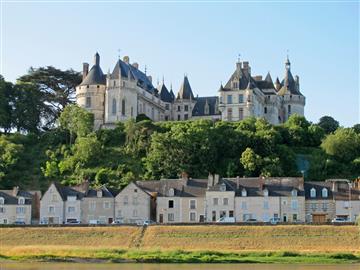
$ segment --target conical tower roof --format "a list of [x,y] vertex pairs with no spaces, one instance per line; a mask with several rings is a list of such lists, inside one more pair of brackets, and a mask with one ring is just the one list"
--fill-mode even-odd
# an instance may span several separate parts
[[178,93],[177,98],[178,99],[193,99],[194,101],[194,96],[189,82],[187,77],[185,74],[183,82]]

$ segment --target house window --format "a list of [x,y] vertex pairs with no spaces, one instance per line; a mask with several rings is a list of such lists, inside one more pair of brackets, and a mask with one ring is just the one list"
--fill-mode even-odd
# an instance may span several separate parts
[[328,203],[323,203],[322,206],[323,211],[327,211],[328,207]]
[[216,221],[216,211],[212,211],[212,221]]
[[233,84],[233,88],[236,89],[238,88],[238,83],[234,81]]
[[136,189],[134,189],[134,193],[137,193],[138,190]]
[[85,104],[86,108],[90,108],[91,106],[91,97],[86,97],[86,106]]
[[125,106],[125,99],[122,99],[122,109],[121,107],[122,111],[122,115],[125,116],[126,107]]
[[242,189],[241,194],[242,197],[246,197],[247,196],[247,192],[246,189]]
[[169,200],[168,203],[168,208],[174,208],[174,201],[173,200]]
[[25,207],[16,207],[16,213],[19,214],[24,214],[25,212]]
[[263,194],[266,198],[269,194],[268,190],[266,189],[264,189]]
[[234,217],[234,212],[235,211],[231,210],[229,212],[229,217]]
[[245,210],[247,209],[247,205],[246,201],[242,201],[241,206],[242,209]]
[[294,197],[298,196],[297,195],[297,191],[295,188],[293,191],[292,189],[291,195]]
[[213,198],[213,205],[218,205],[218,198]]
[[95,210],[96,208],[96,202],[94,201],[90,201],[89,204],[89,209],[91,210]]
[[128,196],[124,196],[124,202],[123,200],[124,204],[124,205],[128,205]]
[[3,205],[5,201],[3,197],[0,197],[0,205]]
[[244,102],[244,98],[243,94],[239,94],[239,103],[243,103]]
[[264,114],[267,114],[267,107],[264,107]]
[[71,206],[69,206],[68,209],[68,213],[72,213],[75,212],[75,207]]
[[343,205],[345,209],[346,207],[346,209],[349,208],[350,204],[349,205],[349,201],[344,201]]
[[328,196],[328,190],[325,188],[323,188],[322,191],[322,196],[323,198],[327,198]]
[[220,218],[226,217],[226,211],[222,210],[224,211],[220,211]]
[[175,195],[175,191],[174,188],[170,188],[168,192],[168,195],[172,197],[173,196]]
[[110,209],[110,202],[106,201],[105,203],[104,201],[103,208],[106,209]]
[[310,191],[310,196],[311,198],[315,198],[316,196],[316,192],[315,188],[312,188]]
[[265,209],[269,209],[269,202],[268,201],[264,201],[263,204],[263,208]]
[[18,204],[20,205],[24,205],[25,203],[25,198],[21,197],[18,199]]
[[190,221],[196,221],[196,213],[194,212],[190,212]]
[[298,201],[296,200],[292,200],[291,202],[291,206],[292,210],[297,210],[298,208]]
[[239,108],[239,120],[243,120],[244,116],[243,115],[243,108]]
[[188,111],[189,109],[188,105],[185,105],[184,107],[184,111]]
[[48,211],[48,213],[55,213],[55,209],[54,206],[49,206]]
[[317,204],[315,203],[311,203],[310,207],[312,211],[316,211],[317,207]]
[[232,95],[227,95],[227,104],[232,104]]
[[0,213],[5,213],[5,208],[4,207],[0,207]]
[[133,217],[137,217],[138,215],[137,209],[134,209],[133,212]]
[[227,115],[228,121],[232,121],[232,108],[228,108],[227,113]]
[[196,209],[196,200],[190,200],[190,209]]
[[297,214],[293,214],[292,216],[293,222],[295,222],[299,219],[298,218]]
[[116,113],[116,100],[117,99],[113,98],[113,103],[111,108],[111,112],[114,116]]
[[184,114],[184,120],[188,120],[188,114]]
[[229,198],[223,198],[223,205],[228,205],[229,200],[227,199]]
[[168,213],[168,220],[169,222],[173,222],[174,220],[174,213]]

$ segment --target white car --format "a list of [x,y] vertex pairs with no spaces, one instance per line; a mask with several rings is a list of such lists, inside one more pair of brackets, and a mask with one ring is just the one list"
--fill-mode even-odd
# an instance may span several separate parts
[[121,220],[114,220],[111,224],[115,225],[122,224],[123,224],[123,221]]
[[219,223],[235,223],[235,218],[233,217],[223,217],[221,218],[215,222]]
[[343,223],[348,222],[348,220],[344,218],[337,217],[335,218],[330,222],[333,223]]
[[153,225],[157,223],[151,220],[146,220],[143,222],[143,226]]
[[101,224],[99,220],[89,220],[89,225],[97,225]]

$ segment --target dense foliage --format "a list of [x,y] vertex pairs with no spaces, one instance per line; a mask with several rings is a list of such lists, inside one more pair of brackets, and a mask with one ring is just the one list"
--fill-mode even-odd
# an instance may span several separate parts
[[[43,95],[44,88],[48,89],[45,78],[41,77],[41,84],[35,75],[31,80],[25,76],[23,80],[14,85],[0,78],[0,97],[4,98],[0,103],[0,143],[0,188],[9,188],[14,185],[19,185],[25,188],[38,188],[45,189],[50,181],[60,181],[66,184],[74,184],[86,179],[97,185],[107,184],[111,187],[119,188],[136,179],[176,178],[183,172],[187,172],[192,178],[205,177],[210,173],[217,173],[223,176],[301,176],[304,172],[306,179],[321,180],[328,178],[356,178],[360,173],[360,137],[358,124],[351,128],[339,127],[337,121],[329,117],[325,117],[317,124],[311,123],[301,116],[293,115],[282,125],[274,126],[262,119],[249,118],[239,122],[228,122],[203,120],[176,122],[159,122],[155,123],[143,116],[125,123],[118,123],[115,129],[103,129],[93,132],[93,115],[85,110],[71,104],[69,86],[59,89],[58,111],[49,118],[46,111],[48,95]],[[29,72],[31,76],[39,72],[43,75],[44,69]],[[18,87],[22,89],[21,97],[16,93]],[[25,112],[17,108],[28,108]]]

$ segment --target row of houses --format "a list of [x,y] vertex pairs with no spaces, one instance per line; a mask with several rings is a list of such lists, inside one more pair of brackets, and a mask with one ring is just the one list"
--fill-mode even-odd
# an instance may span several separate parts
[[0,223],[12,223],[16,222],[50,224],[78,223],[89,224],[134,223],[141,223],[150,220],[160,223],[190,223],[215,222],[222,218],[230,218],[238,222],[254,221],[267,222],[272,219],[276,219],[282,222],[326,222],[338,217],[354,222],[360,214],[360,179],[352,182],[341,179],[334,179],[321,182],[304,182],[303,178],[286,177],[278,178],[273,177],[269,178],[221,178],[217,175],[209,175],[208,179],[190,179],[185,174],[179,179],[164,179],[153,181],[137,181],[131,183],[119,192],[109,189],[104,186],[97,188],[90,188],[89,182],[84,182],[79,185],[71,187],[64,186],[57,183],[52,183],[39,202],[41,194],[37,192],[14,191],[0,191]]

